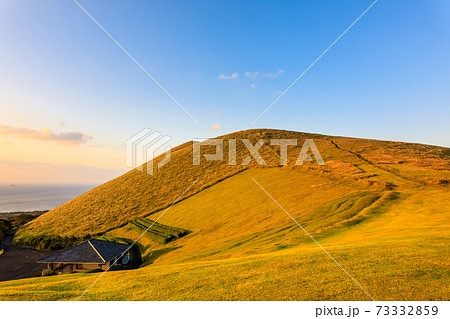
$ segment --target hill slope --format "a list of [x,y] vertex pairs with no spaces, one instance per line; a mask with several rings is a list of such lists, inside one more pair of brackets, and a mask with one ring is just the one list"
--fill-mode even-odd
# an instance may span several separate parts
[[[230,166],[225,162],[202,162],[201,166],[192,166],[192,145],[184,144],[172,152],[172,162],[152,177],[134,170],[40,217],[21,231],[20,236],[38,236],[42,234],[83,235],[102,234],[102,238],[131,242],[140,236],[148,221],[137,218],[158,219],[158,228],[148,236],[143,236],[138,243],[144,258],[143,266],[136,270],[107,272],[82,298],[88,300],[367,300],[371,298],[339,266],[343,267],[375,300],[448,300],[450,296],[448,284],[450,277],[450,232],[449,149],[425,145],[334,137],[273,130],[250,130],[229,135],[224,138],[249,138],[253,143],[260,138],[298,138],[299,146],[289,148],[288,166],[279,165],[279,148],[266,143],[260,153],[269,165]],[[74,300],[100,275],[84,273],[0,283],[0,300]],[[305,138],[313,138],[327,165],[322,166],[312,163],[293,166]],[[168,210],[164,209],[196,179],[201,178],[185,197]],[[158,230],[184,234],[170,241],[157,240]],[[338,265],[288,216],[286,211],[337,261]],[[242,145],[238,146],[238,164],[248,155]]]
[[[448,187],[428,185],[393,191],[331,176],[282,168],[260,169],[253,168],[225,180],[173,206],[159,221],[163,224],[189,229],[192,233],[165,245],[156,243],[144,237],[139,243],[144,252],[146,264],[138,270],[106,273],[83,298],[87,300],[369,300],[368,296],[262,191],[252,178],[262,186],[377,300],[447,300],[450,296],[448,282],[450,275],[448,262],[450,255],[449,245],[450,199]],[[0,299],[65,300],[76,299],[100,274],[76,274],[23,280],[0,284]],[[109,236],[131,239],[136,239],[139,234],[126,226],[107,232]],[[164,211],[160,211],[153,215],[158,218]]]
[[[65,204],[41,216],[25,227],[18,234],[18,239],[30,236],[50,235],[73,236],[86,236],[100,234],[123,225],[140,217],[147,216],[168,206],[198,178],[198,182],[183,196],[182,200],[203,190],[250,167],[257,167],[254,160],[247,166],[237,165],[232,167],[226,160],[222,162],[203,160],[200,166],[192,165],[192,142],[177,147],[172,150],[172,160],[152,176],[138,170],[133,170],[84,194]],[[450,178],[450,151],[446,148],[416,144],[346,138],[277,130],[248,130],[220,137],[225,139],[224,158],[228,158],[228,139],[249,139],[253,144],[259,139],[273,139],[278,138],[297,139],[299,144],[288,148],[288,168],[306,171],[313,171],[362,182],[368,185],[376,185],[386,188],[416,187],[428,183],[446,183]],[[307,163],[301,166],[294,165],[305,138],[313,139],[326,163],[325,167]],[[279,167],[279,146],[271,146],[267,141],[259,152],[267,163],[266,167]],[[243,144],[237,142],[237,163],[241,163],[248,154]],[[208,147],[203,148],[208,153]]]

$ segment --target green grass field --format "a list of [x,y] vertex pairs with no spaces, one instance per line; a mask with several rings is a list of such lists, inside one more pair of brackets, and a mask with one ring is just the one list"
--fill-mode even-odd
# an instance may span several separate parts
[[[275,162],[264,168],[251,167],[238,171],[223,171],[212,166],[205,169],[208,187],[198,188],[163,214],[165,205],[154,202],[161,194],[153,193],[151,202],[143,199],[142,180],[134,178],[138,189],[116,189],[135,194],[123,207],[139,202],[146,209],[122,214],[118,223],[115,211],[117,202],[112,196],[114,184],[108,183],[98,188],[96,193],[108,186],[109,197],[102,195],[95,201],[89,193],[74,200],[70,206],[63,206],[30,223],[20,236],[54,233],[60,218],[70,225],[75,204],[85,217],[85,203],[108,204],[112,212],[110,216],[99,217],[96,212],[92,218],[102,219],[94,224],[106,223],[101,238],[132,243],[150,222],[158,219],[156,234],[163,237],[163,228],[175,232],[185,230],[190,231],[172,241],[161,241],[149,236],[143,236],[138,243],[144,258],[143,267],[133,270],[108,272],[83,296],[83,300],[366,300],[370,299],[344,271],[256,184],[255,180],[301,225],[376,300],[448,300],[450,275],[450,200],[448,183],[449,159],[445,149],[423,145],[318,136],[316,143],[327,165],[320,167],[313,165],[278,167]],[[20,280],[0,283],[0,300],[74,300],[100,275],[86,273]],[[250,132],[245,133],[268,138],[284,136],[290,138],[302,133],[276,131]],[[182,172],[191,168],[178,166],[170,175],[180,187],[191,181]],[[72,234],[83,235],[91,225],[74,228]],[[183,190],[179,189],[170,198],[179,196]],[[264,152],[271,154],[277,150],[267,148]],[[67,216],[62,214],[67,207]]]

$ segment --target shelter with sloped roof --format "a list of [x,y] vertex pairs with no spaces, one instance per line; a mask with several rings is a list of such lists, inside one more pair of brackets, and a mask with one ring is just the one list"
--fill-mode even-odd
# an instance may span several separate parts
[[113,265],[124,265],[133,268],[139,265],[142,261],[138,247],[134,244],[130,249],[130,245],[111,242],[96,239],[92,239],[73,247],[59,252],[37,261],[39,263],[47,263],[49,269],[57,271],[59,273],[70,273],[85,270],[96,269],[107,270]]

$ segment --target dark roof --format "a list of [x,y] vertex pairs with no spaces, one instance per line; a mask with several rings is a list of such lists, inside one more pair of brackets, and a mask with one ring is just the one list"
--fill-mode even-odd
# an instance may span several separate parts
[[42,259],[38,260],[39,263],[85,263],[104,264],[122,254],[130,245],[116,243],[95,239],[90,240]]

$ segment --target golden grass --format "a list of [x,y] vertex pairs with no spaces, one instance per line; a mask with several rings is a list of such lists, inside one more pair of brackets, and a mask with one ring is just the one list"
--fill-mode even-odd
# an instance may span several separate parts
[[[252,179],[257,181],[377,300],[449,300],[450,258],[450,229],[449,162],[448,149],[425,145],[334,137],[273,130],[251,130],[232,134],[225,138],[283,138],[314,139],[327,164],[323,166],[307,164],[300,167],[292,165],[302,145],[290,148],[289,166],[279,167],[278,149],[267,144],[261,152],[269,165],[265,168],[229,166],[225,163],[204,162],[204,166],[192,166],[191,147],[187,143],[174,150],[172,163],[152,177],[137,171],[130,172],[38,218],[21,231],[20,236],[67,233],[76,235],[103,233],[104,238],[116,238],[130,243],[141,234],[126,224],[143,216],[156,220],[170,203],[197,177],[202,178],[192,191],[157,221],[162,224],[189,230],[189,234],[165,245],[157,243],[144,236],[138,244],[144,255],[144,266],[138,270],[109,272],[84,296],[85,300],[367,300],[368,296],[264,193]],[[0,283],[0,300],[75,300],[100,274],[76,274]]]
[[[84,295],[83,300],[369,300],[368,296],[358,288],[354,282],[316,246],[306,244],[302,249],[231,259],[145,267],[137,270],[108,272]],[[433,242],[424,241],[385,245],[333,248],[327,249],[376,300],[448,300],[450,291],[447,283],[450,278],[448,268],[448,247],[443,256],[440,246]],[[100,274],[75,274],[41,278],[20,280],[15,282],[0,283],[0,300],[75,300]]]
[[[186,198],[246,169],[246,166],[231,166],[226,162],[210,162],[203,160],[201,166],[192,165],[192,143],[186,143],[175,148],[172,152],[172,160],[153,176],[148,175],[137,170],[133,170],[84,194],[69,202],[41,216],[19,231],[18,236],[41,235],[45,234],[52,235],[79,236],[100,234],[123,225],[140,217],[147,216],[169,206],[196,178],[201,178],[183,198]],[[450,159],[446,148],[416,144],[345,138],[277,130],[248,130],[227,135],[222,138],[226,140],[230,138],[236,139],[249,138],[254,144],[257,139],[283,138],[298,139],[298,145],[289,147],[289,168],[299,170],[312,170],[323,173],[385,187],[415,187],[437,178],[450,178]],[[320,166],[308,163],[302,166],[293,166],[305,138],[313,138],[323,157],[330,165]],[[279,146],[272,146],[267,141],[260,152],[267,163],[267,167],[279,167]],[[241,142],[237,144],[238,164],[248,155]],[[227,142],[225,142],[224,158],[228,159]],[[253,160],[250,168],[255,165]]]
[[[450,198],[447,187],[428,185],[411,189],[392,191],[326,175],[280,168],[267,169],[250,169],[211,187],[173,206],[159,221],[164,224],[191,230],[191,234],[166,245],[160,245],[144,238],[139,244],[146,252],[147,264],[139,270],[108,272],[85,296],[85,300],[367,300],[368,298],[345,273],[286,216],[250,178],[257,180],[300,224],[304,226],[343,267],[377,300],[445,300],[450,297],[447,283],[450,278],[449,257]],[[80,274],[21,280],[0,284],[0,300],[74,300],[100,274]],[[125,227],[107,233],[112,236],[134,239],[140,234]],[[362,214],[363,218],[357,223],[345,223]]]

